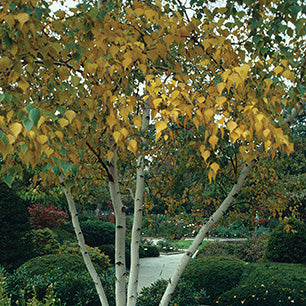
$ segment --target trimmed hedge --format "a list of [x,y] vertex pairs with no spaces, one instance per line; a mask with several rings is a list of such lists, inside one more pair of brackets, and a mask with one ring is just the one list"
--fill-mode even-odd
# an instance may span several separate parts
[[223,293],[229,290],[238,284],[245,267],[246,263],[239,259],[228,257],[217,256],[215,257],[211,257],[197,258],[191,261],[187,266],[185,270],[182,275],[182,279],[191,282],[197,291],[204,290],[211,297],[211,301],[213,301],[217,298]]
[[267,263],[255,263],[247,266],[242,276],[238,286],[223,294],[221,296],[218,300],[218,305],[276,305],[280,304],[285,305],[305,305],[306,301],[305,289],[306,277],[306,266],[299,264],[273,263],[265,262]]
[[269,237],[267,247],[266,254],[266,258],[271,261],[277,262],[298,263],[306,263],[306,226],[303,222],[298,220],[294,218],[288,218],[282,222],[274,229]]

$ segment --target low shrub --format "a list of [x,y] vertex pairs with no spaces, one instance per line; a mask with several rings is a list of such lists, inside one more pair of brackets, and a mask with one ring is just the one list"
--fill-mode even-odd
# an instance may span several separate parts
[[195,289],[199,291],[204,290],[211,298],[211,302],[217,298],[223,293],[229,290],[233,287],[237,285],[240,280],[242,274],[244,270],[246,264],[242,260],[235,258],[226,257],[218,256],[209,257],[197,258],[191,261],[190,261],[182,275],[182,279],[192,282]]
[[277,262],[298,263],[306,263],[306,226],[303,222],[298,220],[294,218],[286,218],[273,230],[268,239],[266,254],[267,259],[271,261]]
[[242,276],[238,286],[223,294],[221,296],[218,301],[218,305],[276,305],[280,304],[285,305],[289,305],[293,304],[300,305],[304,305],[306,300],[305,292],[306,272],[306,266],[298,264],[274,263],[264,262],[266,263],[255,263],[247,266]]
[[[62,305],[99,305],[99,300],[93,282],[88,273],[81,257],[77,255],[67,254],[58,254],[56,255],[48,255],[32,259],[17,269],[14,274],[7,278],[8,290],[12,297],[12,301],[20,300],[23,294],[27,300],[34,294],[36,295],[38,300],[42,301],[48,290],[48,288],[52,288],[56,297],[60,298]],[[98,272],[101,277],[107,296],[112,300],[114,295],[113,290],[114,280],[114,276],[109,273],[105,274],[101,273],[101,269],[95,265]],[[115,305],[112,301],[111,305]]]
[[115,235],[115,225],[112,223],[108,222],[104,222],[98,219],[94,220],[89,220],[81,222],[80,223],[86,243],[87,244],[93,247],[98,247],[105,244],[112,244],[114,243]]
[[[192,283],[185,281],[181,280],[178,284],[173,296],[169,304],[170,306],[181,305],[188,306],[200,305],[206,302],[208,298],[204,291],[198,291],[194,289]],[[137,299],[137,306],[158,306],[164,292],[167,286],[167,280],[158,280],[149,287],[143,288],[140,293]]]
[[142,244],[140,245],[139,254],[140,258],[151,257],[158,257],[160,255],[159,250],[156,245],[142,245]]
[[48,228],[33,230],[32,230],[28,233],[28,237],[32,240],[33,249],[32,250],[32,257],[36,257],[51,254],[56,254],[60,246],[59,242],[57,241],[57,237],[52,230]]
[[30,217],[30,221],[31,227],[35,229],[47,228],[52,228],[64,223],[67,218],[67,213],[63,211],[60,207],[56,207],[54,204],[50,202],[46,204],[42,203],[36,203],[34,204],[30,207],[28,209]]
[[[86,246],[90,257],[93,263],[94,263],[103,271],[107,271],[110,266],[110,261],[108,256],[101,252],[101,250],[97,247],[94,248],[89,246]],[[66,241],[65,243],[61,245],[57,252],[59,254],[71,254],[75,255],[82,256],[81,253],[79,245],[77,242],[72,242]]]
[[205,246],[200,249],[197,254],[197,258],[211,256],[228,256],[235,257],[235,243],[219,242],[210,241],[205,244]]
[[160,240],[160,241],[157,242],[157,247],[160,252],[177,252],[178,250],[178,248],[174,246],[170,243],[169,242]]
[[115,246],[112,244],[107,244],[99,246],[99,248],[101,251],[102,252],[109,257],[110,263],[114,264],[115,262]]

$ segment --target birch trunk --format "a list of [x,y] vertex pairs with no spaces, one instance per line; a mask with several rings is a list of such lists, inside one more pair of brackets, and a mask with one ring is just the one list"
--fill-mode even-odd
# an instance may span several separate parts
[[115,148],[114,152],[114,156],[109,166],[109,172],[112,178],[109,182],[109,188],[114,209],[116,222],[115,239],[115,271],[116,279],[115,288],[116,306],[122,306],[126,305],[126,268],[125,249],[126,227],[126,208],[123,204],[121,199],[121,195],[119,187],[118,175],[117,164],[117,153]]
[[[134,200],[134,215],[132,231],[131,246],[131,264],[129,277],[128,290],[128,297],[127,306],[136,306],[137,294],[138,279],[139,271],[139,248],[141,232],[141,228],[143,212],[144,192],[144,153],[143,151],[137,160],[137,167],[136,188]],[[149,103],[146,101],[144,104],[144,108],[142,120],[142,124],[141,128],[142,132],[146,132],[148,130],[150,118],[150,110]],[[145,138],[143,137],[141,142],[145,143]]]
[[96,290],[98,294],[100,302],[104,306],[108,306],[109,304],[107,298],[103,289],[101,281],[99,276],[94,267],[90,258],[86,247],[84,238],[79,222],[78,218],[78,214],[76,208],[73,197],[72,198],[71,188],[66,187],[63,175],[60,178],[61,185],[66,197],[70,213],[75,234],[77,238],[78,244],[79,244],[82,256],[87,269],[91,277],[94,282]]
[[226,198],[215,212],[209,219],[205,225],[203,225],[201,229],[195,238],[193,242],[184,255],[176,270],[173,275],[169,281],[168,285],[160,303],[160,306],[167,306],[175,290],[177,284],[184,270],[192,257],[213,225],[219,221],[230,206],[233,202],[237,196],[240,190],[243,185],[246,178],[249,174],[254,164],[254,161],[249,162],[251,163],[245,165],[242,170],[236,184],[233,187],[231,191]]

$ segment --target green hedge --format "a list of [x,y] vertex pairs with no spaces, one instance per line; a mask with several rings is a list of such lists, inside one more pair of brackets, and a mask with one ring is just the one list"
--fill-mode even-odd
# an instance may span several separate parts
[[228,257],[217,256],[215,257],[209,257],[197,258],[191,261],[187,266],[185,270],[182,275],[182,279],[191,282],[197,291],[204,290],[211,297],[211,301],[215,300],[218,297],[223,293],[229,290],[238,284],[245,267],[246,263],[239,259]]
[[276,262],[299,263],[306,263],[306,226],[303,222],[298,220],[294,218],[289,218],[280,223],[272,232],[268,239],[268,243],[266,252],[266,256],[268,260]]
[[306,275],[306,266],[299,264],[275,263],[267,262],[265,263],[256,263],[248,265],[245,270],[237,287],[233,288],[229,291],[225,293],[219,298],[218,303],[220,305],[276,305],[280,304],[285,305],[305,305],[306,301],[305,291]]
[[[7,279],[8,291],[12,296],[12,301],[20,300],[23,297],[27,299],[31,298],[35,294],[39,300],[43,300],[49,288],[52,288],[56,297],[61,299],[62,305],[98,305],[99,301],[94,284],[87,271],[81,256],[69,254],[58,254],[56,255],[48,255],[35,258],[30,260],[20,267]],[[95,266],[100,276],[107,295],[112,302],[109,304],[114,305],[114,276],[108,272],[108,274],[102,273],[100,268]]]

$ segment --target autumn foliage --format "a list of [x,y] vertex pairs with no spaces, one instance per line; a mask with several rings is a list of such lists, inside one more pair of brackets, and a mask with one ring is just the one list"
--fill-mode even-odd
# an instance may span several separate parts
[[30,207],[28,209],[30,216],[30,224],[32,228],[37,229],[47,228],[52,228],[61,225],[65,221],[67,217],[67,213],[62,210],[58,207],[57,207],[53,205],[55,204],[51,203],[46,204],[38,203],[39,204],[34,204]]

